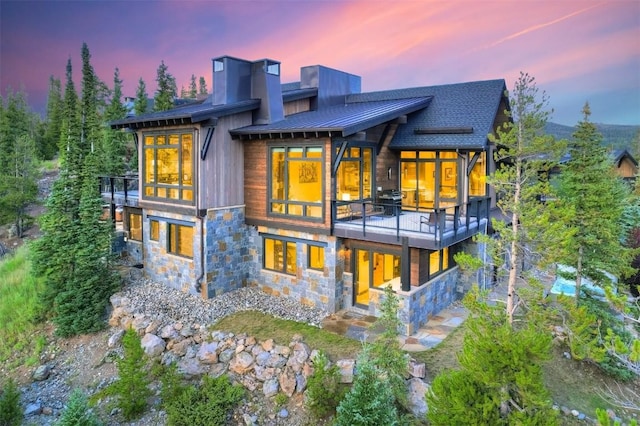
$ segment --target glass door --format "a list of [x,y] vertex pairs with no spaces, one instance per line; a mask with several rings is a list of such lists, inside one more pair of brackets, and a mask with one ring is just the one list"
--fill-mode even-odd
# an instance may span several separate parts
[[369,251],[356,249],[355,252],[355,259],[356,259],[353,289],[353,304],[357,306],[368,307],[369,299],[370,275],[371,277],[371,255]]

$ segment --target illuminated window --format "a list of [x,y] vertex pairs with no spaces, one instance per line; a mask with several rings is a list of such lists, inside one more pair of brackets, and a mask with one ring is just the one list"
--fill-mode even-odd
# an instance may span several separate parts
[[186,257],[193,258],[193,227],[189,226],[172,223],[167,223],[167,251],[170,253]]
[[270,151],[270,171],[271,178],[269,211],[273,213],[310,218],[322,218],[323,206],[323,147],[272,147]]
[[461,195],[458,189],[459,181],[459,161],[457,152],[438,151],[402,151],[400,165],[400,184],[403,197],[402,204],[404,209],[428,211],[440,207],[449,207],[459,204]]
[[130,213],[129,216],[129,239],[136,241],[142,241],[142,214]]
[[439,251],[434,251],[430,253],[429,258],[429,280],[450,268],[449,266],[451,263],[453,267],[453,261],[450,261],[448,248],[445,248]]
[[281,240],[270,238],[264,238],[264,269],[266,269],[291,275],[295,275],[297,270],[296,259],[296,243],[294,242]]
[[324,270],[324,247],[320,246],[310,245],[308,247],[308,262],[309,268],[319,270]]
[[486,196],[486,177],[487,173],[486,168],[486,152],[481,152],[478,158],[471,171],[471,174],[469,178],[469,196]]
[[351,147],[345,151],[339,166],[336,177],[336,198],[342,201],[367,199],[372,197],[373,179],[373,152],[372,148],[360,147]]
[[159,241],[159,221],[155,220],[150,220],[150,239],[154,241]]
[[143,197],[149,199],[168,199],[183,204],[193,204],[194,197],[193,166],[194,161],[193,150],[193,133],[170,132],[172,133],[150,134],[144,134],[143,165]]

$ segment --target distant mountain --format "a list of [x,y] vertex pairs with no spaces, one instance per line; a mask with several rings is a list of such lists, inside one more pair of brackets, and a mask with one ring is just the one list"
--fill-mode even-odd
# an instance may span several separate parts
[[[596,123],[596,127],[603,137],[603,145],[610,146],[619,149],[623,148],[627,149],[631,152],[634,152],[634,144],[637,146],[640,135],[640,125],[618,125],[600,124]],[[548,122],[545,129],[547,134],[553,135],[557,139],[572,139],[572,135],[575,131],[575,127],[568,126],[550,122]]]

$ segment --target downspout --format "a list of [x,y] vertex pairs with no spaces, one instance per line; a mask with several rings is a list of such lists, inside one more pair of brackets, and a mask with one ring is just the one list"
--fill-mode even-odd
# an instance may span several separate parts
[[200,216],[200,274],[196,280],[196,289],[201,296],[207,296],[202,298],[208,298],[208,291],[203,295],[202,283],[204,276],[205,272],[204,259],[205,258],[204,254],[205,250],[204,237],[205,216]]

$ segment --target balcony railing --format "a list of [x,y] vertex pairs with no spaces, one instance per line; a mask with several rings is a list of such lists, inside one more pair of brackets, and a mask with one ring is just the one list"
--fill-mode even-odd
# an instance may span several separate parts
[[462,205],[458,205],[419,211],[409,210],[397,204],[381,203],[375,203],[371,201],[347,201],[334,200],[332,208],[334,221],[334,233],[338,236],[349,238],[400,244],[402,237],[408,237],[411,246],[435,249],[442,248],[463,240],[480,232],[489,221],[490,197],[477,197]]
[[100,176],[100,191],[104,199],[114,205],[126,205],[137,206],[138,202],[139,194],[138,190],[139,186],[139,180],[138,175],[128,175],[126,176]]

